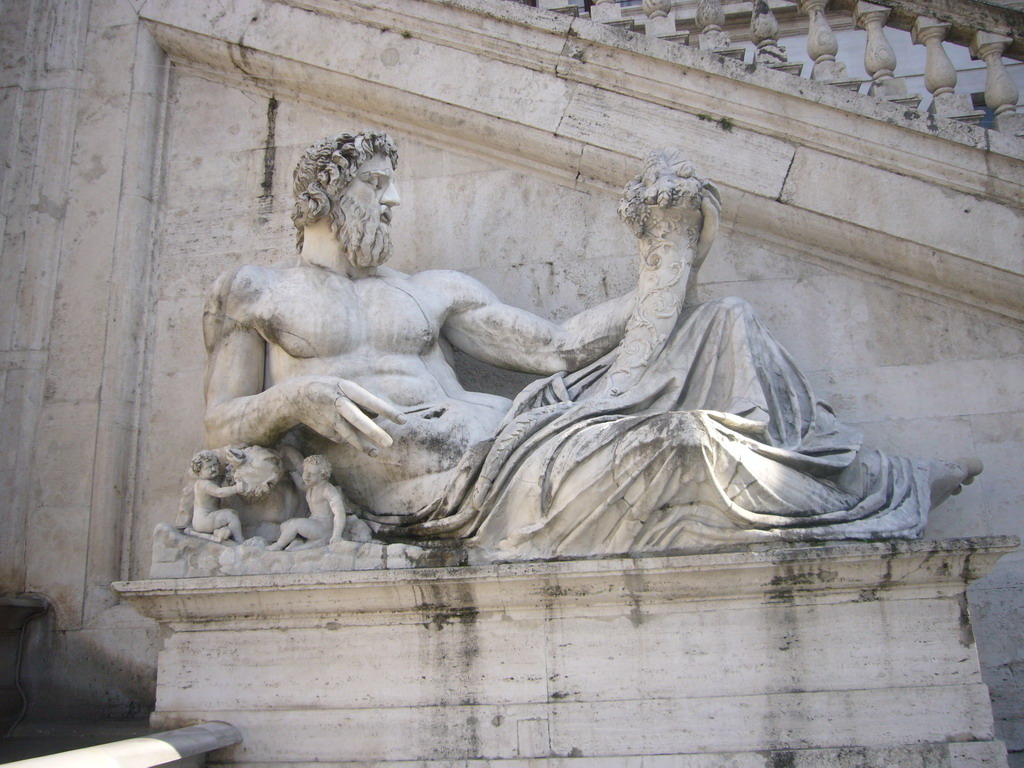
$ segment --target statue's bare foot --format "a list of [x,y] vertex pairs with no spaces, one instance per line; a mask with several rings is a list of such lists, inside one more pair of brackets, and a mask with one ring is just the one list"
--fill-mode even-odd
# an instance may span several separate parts
[[230,530],[226,527],[223,527],[216,530],[213,535],[215,541],[219,542],[223,542],[231,536]]
[[971,484],[976,476],[982,472],[983,464],[978,458],[961,458],[958,462],[931,461],[929,467],[930,471],[931,509],[935,508],[951,495],[956,495],[961,492],[962,486]]

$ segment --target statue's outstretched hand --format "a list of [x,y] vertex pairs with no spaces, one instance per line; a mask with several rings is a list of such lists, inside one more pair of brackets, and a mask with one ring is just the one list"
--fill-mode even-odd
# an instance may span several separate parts
[[293,418],[333,442],[344,442],[372,456],[378,455],[380,450],[390,446],[394,440],[373,419],[373,415],[381,415],[397,424],[405,424],[405,418],[394,405],[369,392],[354,382],[334,376],[306,376],[293,381],[294,395],[290,400]]

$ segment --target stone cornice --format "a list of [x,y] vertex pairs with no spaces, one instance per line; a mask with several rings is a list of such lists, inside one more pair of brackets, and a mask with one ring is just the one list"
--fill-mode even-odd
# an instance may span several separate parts
[[143,614],[163,622],[273,622],[276,617],[324,616],[370,612],[379,614],[475,611],[529,612],[566,602],[595,609],[620,608],[642,600],[647,607],[662,602],[758,598],[768,602],[840,601],[913,598],[919,588],[953,597],[962,594],[969,583],[987,574],[1001,556],[1015,550],[1020,542],[1012,536],[934,541],[845,542],[823,545],[707,554],[516,563],[450,568],[430,568],[116,582],[112,588]]

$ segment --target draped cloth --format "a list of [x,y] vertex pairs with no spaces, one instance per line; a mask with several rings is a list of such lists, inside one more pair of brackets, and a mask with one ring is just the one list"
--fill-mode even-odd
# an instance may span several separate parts
[[861,435],[838,421],[827,404],[817,400],[791,358],[741,299],[723,299],[686,310],[636,383],[622,395],[606,396],[606,382],[616,351],[580,371],[557,374],[535,382],[522,391],[493,437],[465,454],[444,494],[393,531],[403,537],[426,539],[460,538],[490,557],[509,559],[699,550],[737,543],[912,537],[922,533],[930,503],[927,463],[891,457],[861,447]]

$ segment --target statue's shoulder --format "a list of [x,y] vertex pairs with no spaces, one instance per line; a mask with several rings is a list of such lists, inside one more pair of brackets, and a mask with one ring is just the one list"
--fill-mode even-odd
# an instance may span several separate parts
[[220,274],[213,283],[207,295],[207,311],[212,310],[235,314],[250,307],[266,295],[275,286],[281,282],[294,267],[267,266],[247,264],[232,268]]
[[432,295],[445,297],[451,304],[458,305],[466,303],[474,304],[478,303],[485,297],[490,297],[491,293],[484,284],[474,277],[466,273],[454,270],[436,269],[438,270],[426,270],[409,276],[410,280],[429,289]]
[[289,268],[248,264],[235,267],[224,272],[214,281],[207,295],[204,307],[204,332],[208,342],[222,336],[232,328],[252,328],[261,312],[260,306],[263,300],[273,295],[273,288],[284,279]]
[[219,275],[211,289],[211,294],[231,295],[236,294],[243,296],[261,292],[285,279],[288,273],[297,268],[293,266],[267,266],[251,264],[245,264],[227,270]]

